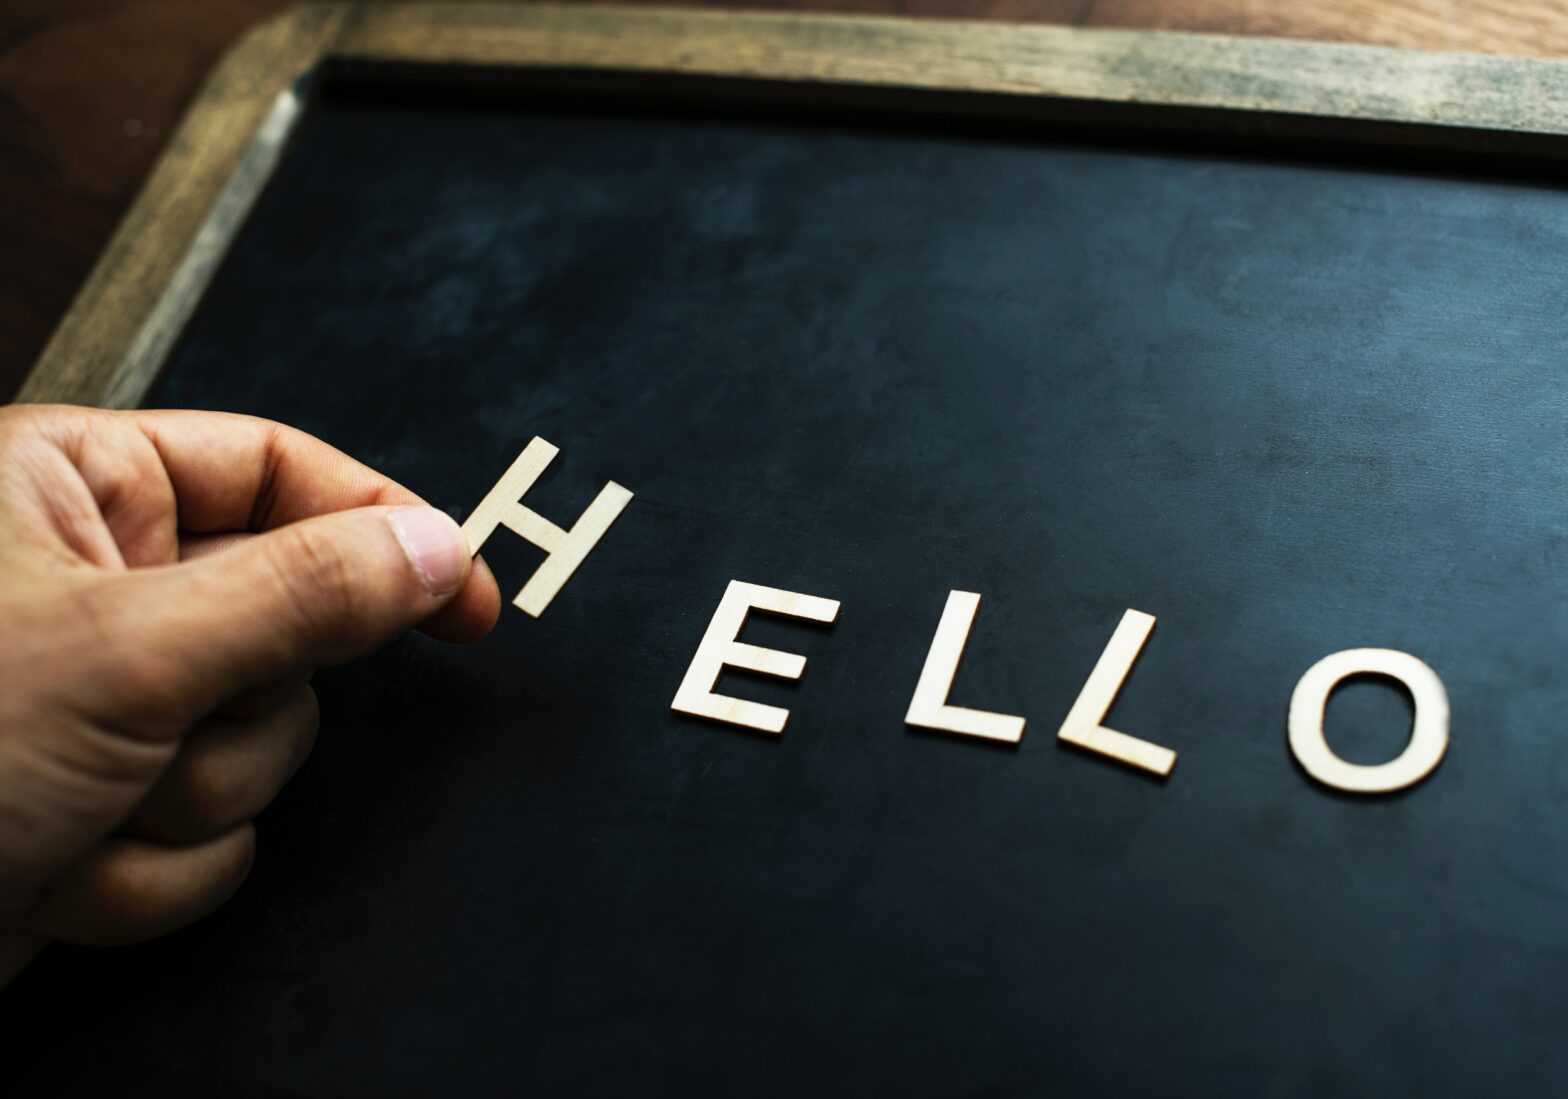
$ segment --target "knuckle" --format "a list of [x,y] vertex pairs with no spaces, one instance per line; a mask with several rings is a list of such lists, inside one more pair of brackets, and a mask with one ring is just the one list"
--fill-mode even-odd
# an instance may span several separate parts
[[184,839],[203,839],[218,835],[249,819],[252,814],[242,800],[223,769],[198,762],[182,769],[171,795]]
[[142,738],[163,739],[179,735],[194,717],[193,707],[198,691],[188,663],[177,654],[150,648],[121,648],[112,656],[113,703],[108,712],[115,714],[119,731]]
[[174,877],[152,869],[142,860],[122,860],[104,867],[88,893],[88,907],[97,909],[91,919],[96,926],[86,940],[93,945],[121,945],[144,941],[190,924],[227,901],[247,878],[254,862],[255,839],[253,826],[246,824],[230,830],[222,841],[222,858],[202,868],[198,875]]
[[303,687],[296,699],[268,718],[244,727],[244,736],[264,749],[251,755],[243,766],[237,765],[230,742],[217,752],[201,748],[204,730],[200,727],[189,735],[194,747],[180,753],[139,816],[138,825],[164,840],[190,843],[214,838],[254,818],[263,811],[309,756],[315,742],[319,712],[313,689]]
[[157,927],[166,920],[169,903],[167,888],[159,878],[122,865],[112,864],[103,869],[89,888],[89,895],[103,910],[113,924],[117,924],[126,941],[134,941],[146,934],[143,930]]

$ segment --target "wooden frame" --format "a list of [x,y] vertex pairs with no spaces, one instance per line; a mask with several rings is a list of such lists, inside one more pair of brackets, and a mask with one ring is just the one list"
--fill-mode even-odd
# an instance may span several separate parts
[[898,99],[912,97],[922,111],[1077,125],[1114,124],[1228,134],[1246,140],[1301,139],[1449,154],[1523,157],[1548,168],[1568,160],[1568,62],[1405,51],[1247,38],[999,24],[572,6],[324,3],[302,6],[250,33],[214,71],[24,385],[19,399],[128,407],[140,403],[279,159],[302,106],[301,80],[325,61],[377,62],[592,74],[660,74],[736,80],[823,103],[853,100],[897,109]]

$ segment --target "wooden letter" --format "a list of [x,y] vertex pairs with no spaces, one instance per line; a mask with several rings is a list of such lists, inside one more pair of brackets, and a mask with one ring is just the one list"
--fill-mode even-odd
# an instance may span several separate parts
[[829,624],[836,619],[840,602],[732,580],[719,604],[672,703],[672,710],[776,734],[783,732],[790,713],[785,709],[716,694],[712,690],[724,665],[786,679],[799,679],[805,670],[806,659],[799,655],[746,644],[736,640],[751,609]]
[[1128,608],[1087,680],[1058,733],[1059,740],[1108,756],[1126,764],[1164,777],[1171,772],[1177,757],[1176,752],[1106,727],[1102,724],[1124,681],[1156,622],[1156,617]]
[[536,435],[462,526],[471,551],[476,554],[501,524],[548,554],[514,599],[514,605],[535,618],[542,613],[632,498],[634,494],[614,482],[608,482],[568,532],[518,502],[559,452],[556,447]]
[[[1395,650],[1366,648],[1341,651],[1327,656],[1309,669],[1297,683],[1290,702],[1288,726],[1290,748],[1301,766],[1316,780],[1335,789],[1360,793],[1387,793],[1411,786],[1429,775],[1442,759],[1448,743],[1450,708],[1445,688],[1433,669],[1415,657]],[[1415,709],[1411,739],[1402,755],[1382,765],[1355,765],[1341,759],[1327,746],[1322,723],[1329,694],[1341,680],[1356,674],[1374,674],[1399,680],[1410,691]]]
[[947,700],[980,600],[979,594],[955,590],[950,592],[906,716],[906,725],[1014,743],[1020,742],[1025,724],[1025,718],[948,705]]

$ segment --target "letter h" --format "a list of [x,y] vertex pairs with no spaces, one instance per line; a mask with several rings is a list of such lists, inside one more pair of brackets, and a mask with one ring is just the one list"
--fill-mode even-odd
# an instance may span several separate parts
[[536,435],[462,526],[471,551],[476,555],[498,527],[502,525],[548,554],[514,599],[514,605],[534,617],[539,617],[569,578],[633,497],[633,493],[611,480],[567,532],[519,502],[558,453],[558,448]]

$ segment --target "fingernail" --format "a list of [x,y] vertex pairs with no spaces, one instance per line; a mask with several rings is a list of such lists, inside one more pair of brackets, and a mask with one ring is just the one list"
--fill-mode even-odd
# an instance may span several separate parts
[[388,512],[387,519],[402,548],[429,593],[434,596],[446,596],[456,590],[466,573],[470,556],[467,543],[458,524],[440,510],[423,507],[410,507]]

